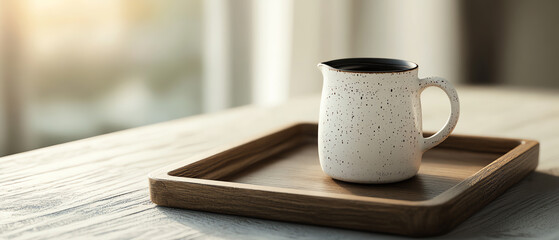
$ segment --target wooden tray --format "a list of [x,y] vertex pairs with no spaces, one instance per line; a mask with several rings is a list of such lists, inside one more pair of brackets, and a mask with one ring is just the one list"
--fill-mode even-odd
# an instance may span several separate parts
[[538,160],[539,143],[531,140],[510,139],[452,135],[440,145],[425,153],[419,174],[412,179],[397,183],[380,185],[354,184],[333,180],[321,171],[317,151],[317,124],[302,124],[288,127],[272,134],[203,156],[196,157],[151,173],[149,177],[151,201],[159,205],[221,213],[369,231],[374,231],[413,236],[431,236],[446,233],[480,209],[536,168]]

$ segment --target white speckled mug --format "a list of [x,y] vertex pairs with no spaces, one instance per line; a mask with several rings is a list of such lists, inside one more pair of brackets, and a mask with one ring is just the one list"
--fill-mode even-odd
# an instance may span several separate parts
[[[352,58],[327,61],[318,65],[322,72],[324,79],[320,110],[318,140],[320,164],[324,172],[333,178],[344,181],[360,183],[388,183],[400,181],[410,178],[417,174],[423,153],[441,142],[448,137],[456,125],[459,115],[459,102],[457,93],[451,84],[442,78],[434,77],[418,79],[418,65],[409,61],[377,58]],[[451,102],[451,113],[446,125],[439,131],[430,137],[424,139],[422,132],[420,93],[429,86],[436,86],[445,91]]]

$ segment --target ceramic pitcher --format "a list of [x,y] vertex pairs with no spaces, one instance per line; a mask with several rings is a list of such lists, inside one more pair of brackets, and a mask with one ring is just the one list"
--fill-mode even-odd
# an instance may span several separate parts
[[[323,62],[318,65],[323,75],[323,86],[320,109],[318,141],[320,164],[325,173],[335,179],[359,183],[387,183],[400,181],[413,177],[419,170],[422,156],[424,152],[440,143],[447,138],[457,124],[459,113],[459,101],[457,93],[450,82],[438,77],[418,78],[418,64],[403,60],[375,58],[352,58]],[[442,129],[430,137],[423,138],[420,95],[424,89],[431,86],[440,87],[450,99],[451,111],[448,120]]]

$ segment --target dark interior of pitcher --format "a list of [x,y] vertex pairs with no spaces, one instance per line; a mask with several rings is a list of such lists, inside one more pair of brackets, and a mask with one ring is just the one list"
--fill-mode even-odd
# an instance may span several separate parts
[[373,73],[384,72],[400,72],[412,70],[418,68],[418,65],[412,62],[403,60],[382,58],[348,58],[344,59],[339,59],[325,62],[321,63],[334,69],[342,71],[351,72]]

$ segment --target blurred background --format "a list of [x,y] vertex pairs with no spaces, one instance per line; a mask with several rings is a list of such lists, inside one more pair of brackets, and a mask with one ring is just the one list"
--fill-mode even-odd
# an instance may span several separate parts
[[0,6],[0,156],[120,130],[248,104],[275,105],[294,97],[319,93],[322,82],[316,63],[326,60],[349,57],[377,57],[400,58],[420,63],[420,77],[435,75],[444,77],[458,85],[496,85],[521,88],[559,88],[559,77],[556,71],[559,57],[559,0],[493,0],[450,1],[446,0],[405,1],[265,0],[165,0],[1,0]]

